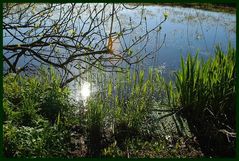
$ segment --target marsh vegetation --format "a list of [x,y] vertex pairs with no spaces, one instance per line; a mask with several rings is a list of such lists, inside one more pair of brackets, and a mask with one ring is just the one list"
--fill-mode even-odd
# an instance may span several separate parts
[[193,9],[184,10],[176,7],[131,5],[125,4],[3,4],[3,48],[4,52],[3,87],[3,152],[5,157],[52,158],[102,157],[145,158],[186,158],[209,157],[236,157],[236,97],[235,81],[236,77],[235,20],[235,14],[217,13]]

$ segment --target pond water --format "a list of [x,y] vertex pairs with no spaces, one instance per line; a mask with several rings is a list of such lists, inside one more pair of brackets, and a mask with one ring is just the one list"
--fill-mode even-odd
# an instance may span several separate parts
[[[196,9],[190,8],[172,7],[164,6],[146,6],[145,11],[148,17],[148,22],[149,26],[153,26],[163,19],[163,13],[166,12],[169,14],[167,21],[163,23],[161,31],[158,35],[155,33],[152,34],[151,41],[148,46],[149,49],[155,48],[163,40],[163,36],[166,35],[164,44],[158,52],[154,55],[154,59],[150,60],[146,60],[144,63],[147,67],[154,66],[165,66],[166,69],[176,69],[179,67],[180,59],[181,54],[184,58],[188,53],[195,54],[197,50],[200,56],[207,58],[214,50],[216,45],[220,45],[223,50],[226,50],[230,41],[232,46],[236,47],[236,14],[231,14],[219,12],[215,12]],[[136,13],[123,13],[121,14],[129,15],[133,17],[137,15],[137,11],[133,11]]]
[[[236,47],[236,15],[227,13],[207,11],[198,9],[164,6],[144,6],[143,10],[140,5],[137,9],[131,10],[123,8],[119,9],[119,18],[122,23],[122,28],[126,27],[131,24],[129,23],[136,24],[140,21],[142,11],[146,18],[148,31],[149,30],[154,27],[164,19],[164,13],[168,13],[168,18],[161,26],[161,30],[150,33],[150,37],[147,45],[144,51],[146,53],[154,53],[140,63],[140,67],[146,69],[150,67],[162,69],[164,74],[167,74],[177,69],[180,63],[180,56],[184,57],[189,53],[194,54],[198,51],[200,57],[206,58],[212,54],[216,45],[220,45],[223,50],[226,52],[229,41],[233,47]],[[81,96],[85,100],[90,94],[90,85],[86,83],[79,87],[77,86],[74,94],[77,98]],[[135,36],[139,35],[145,31],[145,27],[140,27],[126,37],[126,42],[130,43]],[[2,45],[18,43],[17,40],[12,40],[11,36],[5,31],[3,31],[4,37]],[[23,57],[18,64],[20,66],[24,64],[29,58]],[[112,31],[119,32],[119,26],[115,24]],[[133,51],[137,52],[142,44],[134,46]],[[113,45],[116,50],[121,50],[116,41]],[[109,22],[105,24],[105,29],[109,30],[110,27]],[[53,17],[57,17],[57,11],[54,11]],[[12,53],[3,52],[6,56]],[[4,71],[8,66],[4,63]],[[156,52],[152,52],[159,48],[161,49]],[[87,16],[82,13],[82,17]],[[36,32],[41,32],[41,29]],[[9,20],[2,20],[6,22]]]
[[[150,42],[147,47],[147,51],[149,52],[153,49],[158,47],[163,40],[165,34],[165,41],[159,51],[153,55],[151,59],[146,59],[141,63],[140,67],[145,69],[150,68],[160,68],[165,76],[169,76],[171,72],[177,70],[179,66],[180,62],[180,56],[186,57],[189,52],[193,55],[198,52],[200,57],[207,58],[214,53],[214,50],[217,44],[226,52],[228,45],[229,41],[233,47],[236,47],[236,15],[227,13],[207,11],[198,9],[190,8],[173,7],[165,6],[146,6],[145,11],[147,18],[148,25],[152,27],[159,23],[164,18],[163,13],[167,12],[169,15],[167,21],[162,24],[162,29],[158,32],[152,33],[151,39],[149,40]],[[134,22],[138,22],[140,9],[132,11],[126,10],[122,10],[121,17],[127,17],[131,16]],[[141,31],[136,31],[136,34]]]

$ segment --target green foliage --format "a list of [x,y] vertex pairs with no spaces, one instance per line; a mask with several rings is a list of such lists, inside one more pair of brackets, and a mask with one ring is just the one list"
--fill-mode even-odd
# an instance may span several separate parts
[[8,123],[3,125],[4,135],[3,137],[4,141],[4,155],[8,157],[31,157],[29,158],[36,157],[54,157],[67,156],[69,150],[68,147],[69,147],[66,142],[69,142],[70,138],[68,137],[70,136],[67,131],[59,128],[60,127],[54,126],[48,126],[40,127],[42,126],[34,127],[26,127],[28,126],[15,127]]
[[93,156],[99,156],[100,154],[101,145],[103,136],[103,132],[105,125],[105,119],[107,112],[107,111],[106,107],[103,107],[103,102],[100,102],[95,100],[91,100],[87,102],[87,104],[88,108],[86,114],[87,131],[88,137],[88,153]]
[[121,149],[117,146],[116,142],[110,145],[106,148],[105,147],[102,151],[102,155],[105,157],[122,157],[123,155],[123,153]]
[[[180,106],[184,108],[182,112],[183,116],[187,118],[192,131],[199,137],[204,141],[210,138],[212,143],[205,145],[205,149],[210,149],[212,153],[219,153],[219,155],[233,155],[233,150],[230,149],[228,153],[227,145],[229,144],[225,135],[224,140],[216,135],[222,129],[226,129],[231,132],[235,132],[235,114],[236,110],[235,97],[235,50],[229,44],[228,50],[226,55],[218,46],[216,49],[214,57],[209,58],[206,62],[197,58],[197,54],[193,59],[190,54],[185,61],[182,58],[181,63],[181,69],[176,74],[176,84],[177,90],[179,94],[180,100]],[[223,146],[225,147],[222,151],[218,150],[218,146]],[[232,139],[235,141],[233,137]]]
[[3,98],[4,126],[4,155],[10,157],[41,157],[66,156],[68,152],[70,135],[68,128],[71,118],[73,111],[70,110],[71,104],[70,106],[68,95],[70,91],[66,88],[60,88],[60,80],[56,75],[51,67],[50,72],[44,69],[40,70],[39,75],[31,76],[29,77],[12,74],[7,75],[3,79],[4,83],[3,85],[4,93]]
[[169,83],[164,82],[165,89],[167,101],[168,101],[167,104],[167,106],[172,107],[178,107],[179,101],[179,93],[175,92],[175,88],[172,81],[169,81]]
[[[125,147],[125,140],[130,139],[141,136],[148,130],[141,128],[144,127],[149,127],[144,124],[149,124],[148,119],[149,116],[152,112],[153,106],[156,100],[160,100],[163,101],[163,96],[162,92],[165,85],[161,82],[164,82],[157,70],[149,69],[146,77],[145,71],[141,70],[140,72],[127,70],[127,73],[119,73],[115,76],[110,78],[105,79],[105,77],[98,76],[100,83],[101,82],[99,91],[100,92],[88,100],[87,107],[87,118],[88,122],[87,123],[90,130],[89,137],[90,139],[92,135],[94,139],[99,138],[97,142],[93,144],[99,148],[100,141],[102,144],[102,137],[104,134],[103,130],[108,129],[111,136],[115,138],[117,142],[117,146],[124,149]],[[95,146],[93,149],[97,149]]]
[[67,111],[68,98],[69,90],[66,88],[60,88],[60,80],[53,71],[51,68],[49,74],[47,70],[42,69],[39,76],[26,77],[18,76],[11,74],[4,78],[3,88],[4,90],[4,113],[5,117],[10,119],[19,124],[26,126],[35,125],[31,121],[36,119],[36,117],[45,117],[53,123],[57,117],[58,113],[61,112]]
[[40,131],[43,129],[37,129],[29,127],[22,127],[18,128],[9,124],[5,124],[4,126],[3,124],[4,138],[3,136],[4,144],[4,155],[8,157],[30,157],[36,155],[40,156],[43,155],[44,155],[42,137],[40,135]]
[[[37,75],[33,76],[23,76],[12,74],[7,75],[3,79],[4,82],[3,87],[4,91],[3,104],[4,155],[10,157],[70,157],[72,134],[71,128],[77,127],[78,133],[86,138],[85,142],[83,141],[87,146],[88,156],[101,156],[106,157],[110,156],[119,157],[168,157],[201,156],[193,147],[185,148],[185,139],[179,139],[175,141],[165,140],[159,137],[163,135],[155,134],[157,130],[153,124],[164,124],[157,118],[162,107],[166,107],[168,111],[175,115],[175,120],[180,113],[187,120],[190,130],[199,139],[201,148],[210,149],[215,153],[225,153],[221,155],[230,156],[235,148],[235,140],[232,136],[228,139],[232,140],[230,147],[226,141],[228,138],[222,135],[223,129],[234,133],[235,129],[235,50],[229,46],[227,54],[223,53],[220,47],[216,48],[215,55],[206,61],[198,58],[198,53],[195,57],[188,55],[186,60],[181,59],[181,69],[175,73],[176,78],[175,82],[171,80],[167,82],[161,77],[160,73],[157,69],[141,70],[130,70],[107,77],[105,73],[100,72],[96,73],[98,79],[94,79],[92,75],[90,80],[97,84],[98,82],[98,92],[90,97],[83,106],[79,103],[75,104],[69,99],[70,92],[68,88],[60,88],[61,80],[52,68],[48,69],[41,69]],[[210,140],[209,144],[204,144],[200,140]],[[191,148],[197,152],[194,154],[188,154]],[[223,152],[217,149],[224,144]],[[80,112],[76,115],[75,111],[77,107]],[[172,112],[182,108],[176,114]]]
[[227,55],[223,53],[220,48],[217,48],[215,54],[214,58],[210,58],[205,62],[201,61],[197,58],[197,54],[193,59],[189,54],[185,62],[181,59],[181,70],[176,73],[176,84],[177,90],[180,95],[180,100],[181,106],[192,111],[196,114],[193,117],[191,112],[187,114],[190,115],[195,119],[202,119],[203,115],[202,113],[208,110],[211,111],[214,117],[221,119],[232,125],[235,124],[235,120],[228,120],[231,119],[236,119],[234,118],[226,118],[226,115],[233,114],[235,108],[234,103],[235,89],[235,50],[229,46]]
[[[126,140],[126,149],[124,150],[120,149],[115,142],[106,148],[102,150],[103,157],[134,158],[185,158],[198,157],[202,157],[202,153],[201,153],[195,149],[194,149],[188,145],[186,143],[184,138],[178,138],[178,140],[173,143],[169,143],[163,139],[161,137],[159,140],[145,141],[141,139],[138,139]],[[193,149],[194,151],[191,150]]]

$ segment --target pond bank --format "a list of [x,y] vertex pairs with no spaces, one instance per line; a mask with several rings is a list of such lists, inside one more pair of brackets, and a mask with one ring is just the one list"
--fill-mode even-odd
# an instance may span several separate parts
[[151,5],[168,6],[175,6],[189,8],[193,8],[205,10],[219,12],[224,12],[229,13],[236,14],[236,4],[234,3],[219,3],[215,4],[211,3],[144,3],[144,5]]

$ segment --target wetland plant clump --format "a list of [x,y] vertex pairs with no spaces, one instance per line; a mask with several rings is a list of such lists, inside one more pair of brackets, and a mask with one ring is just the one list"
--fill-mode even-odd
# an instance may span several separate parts
[[199,59],[197,55],[194,57],[190,55],[185,60],[181,59],[181,67],[175,74],[175,81],[165,81],[158,70],[153,69],[136,71],[129,70],[125,73],[119,73],[114,77],[107,79],[103,76],[98,76],[97,82],[101,82],[99,91],[89,97],[84,105],[70,99],[70,91],[67,87],[60,88],[60,79],[54,71],[41,70],[37,76],[23,76],[11,74],[3,77],[3,133],[4,157],[26,157],[30,158],[41,157],[63,157],[67,158],[82,157],[113,157],[142,158],[146,157],[155,158],[169,158],[215,157],[235,157],[235,131],[236,127],[235,106],[235,50],[230,45],[226,54],[219,47],[215,50],[215,55],[207,60]]
[[217,46],[214,57],[210,57],[207,61],[200,60],[196,57],[192,58],[190,54],[185,61],[181,59],[181,68],[176,74],[176,83],[177,91],[179,94],[180,104],[183,108],[180,114],[188,120],[188,124],[191,130],[197,137],[204,152],[209,155],[222,156],[235,156],[236,133],[236,104],[235,75],[235,64],[236,60],[235,55],[236,51],[229,44],[228,50],[226,54]]

